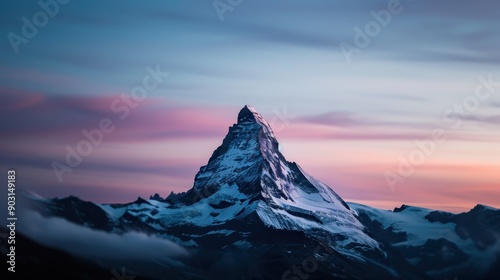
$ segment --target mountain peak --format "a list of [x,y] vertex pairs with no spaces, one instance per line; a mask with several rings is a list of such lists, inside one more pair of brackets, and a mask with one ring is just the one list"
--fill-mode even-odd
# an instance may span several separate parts
[[238,115],[238,123],[243,122],[249,121],[253,121],[255,122],[259,117],[262,118],[259,113],[255,110],[255,108],[250,105],[245,105],[240,111]]
[[242,188],[244,193],[256,193],[260,192],[260,180],[263,162],[266,160],[263,154],[266,151],[273,154],[278,153],[278,144],[270,126],[260,114],[251,105],[246,105],[240,111],[237,119],[237,123],[230,127],[228,132],[222,143],[214,152],[210,158],[208,164],[200,168],[200,172],[195,176],[194,190],[207,192],[207,189],[216,190],[220,188],[222,181],[229,184],[236,183]]
[[[316,201],[323,201],[329,205],[334,204],[344,211],[350,211],[349,206],[334,192],[327,186],[305,173],[297,164],[288,162],[278,149],[278,143],[269,124],[252,106],[246,105],[239,111],[237,123],[230,127],[228,132],[222,143],[214,152],[205,166],[201,167],[195,178],[192,194],[201,192],[210,195],[227,185],[235,185],[240,192],[251,197],[257,196],[262,197],[270,204],[284,204],[276,207],[283,207],[287,203],[302,199],[302,195],[307,196],[311,200],[313,196]],[[278,202],[282,200],[286,202]]]
[[240,111],[238,115],[237,123],[238,125],[253,124],[255,123],[262,127],[263,132],[274,142],[277,142],[274,134],[269,124],[262,116],[253,106],[249,105],[245,105]]

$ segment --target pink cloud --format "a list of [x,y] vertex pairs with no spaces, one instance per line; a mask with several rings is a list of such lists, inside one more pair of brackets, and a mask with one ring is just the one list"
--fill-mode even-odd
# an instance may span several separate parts
[[237,113],[228,108],[219,107],[213,108],[191,107],[181,106],[164,99],[150,97],[144,101],[137,104],[136,108],[129,108],[129,114],[122,120],[122,112],[114,112],[111,107],[112,103],[120,99],[120,95],[110,95],[94,97],[68,96],[48,96],[41,93],[17,89],[4,88],[0,90],[5,96],[5,101],[0,108],[0,112],[16,119],[17,126],[4,124],[3,130],[9,135],[25,138],[52,139],[57,142],[68,142],[77,141],[82,137],[81,133],[82,129],[90,130],[99,128],[99,122],[105,118],[110,119],[116,127],[115,131],[106,136],[108,141],[122,142],[151,140],[175,138],[195,138],[215,136],[220,137],[234,121]]
[[381,206],[385,209],[391,209],[402,204],[407,204],[424,207],[447,210],[455,212],[467,211],[477,204],[484,204],[500,208],[500,183],[499,166],[476,165],[465,162],[461,164],[449,163],[424,165],[411,176],[407,177],[403,183],[396,185],[393,191],[385,180],[384,173],[388,170],[393,170],[393,166],[389,164],[368,163],[352,166],[347,166],[334,162],[332,164],[314,168],[312,174],[326,183],[346,200],[356,202],[369,201],[375,205]]
[[[441,129],[437,126],[426,129],[417,129],[410,127],[405,129],[398,127],[394,127],[390,125],[380,125],[375,128],[368,126],[361,126],[357,124],[350,126],[345,122],[342,127],[321,124],[307,123],[300,121],[296,122],[292,120],[282,129],[275,131],[276,136],[280,139],[299,139],[322,140],[343,141],[347,140],[358,141],[411,141],[428,139],[432,139],[432,133],[434,129]],[[476,142],[491,142],[498,141],[498,137],[490,134],[472,134],[465,131],[455,131],[443,129],[447,139],[447,141],[456,140]]]
[[327,112],[329,113],[318,114],[320,115],[307,116],[301,117],[296,120],[307,123],[312,124],[319,124],[338,127],[350,127],[370,124],[370,122],[364,119],[354,116],[354,114],[346,112]]
[[16,88],[4,87],[0,87],[0,93],[2,96],[2,102],[0,105],[0,111],[11,111],[23,109],[33,107],[41,103],[45,99],[45,95],[39,92],[31,91],[27,90],[23,90]]

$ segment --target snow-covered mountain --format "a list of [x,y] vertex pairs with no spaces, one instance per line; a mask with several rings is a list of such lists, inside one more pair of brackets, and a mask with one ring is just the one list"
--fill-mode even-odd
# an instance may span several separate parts
[[[482,205],[478,205],[466,213],[457,214],[404,205],[391,211],[382,210],[354,203],[348,204],[358,213],[358,217],[368,229],[373,237],[394,250],[408,262],[423,271],[428,275],[435,279],[477,279],[478,275],[490,273],[493,279],[498,278],[500,271],[500,210]],[[487,279],[485,275],[483,279]]]
[[[356,249],[365,250],[379,250],[379,244],[365,233],[364,228],[348,205],[330,188],[304,172],[297,164],[287,162],[279,150],[277,141],[268,123],[250,106],[245,106],[238,115],[238,122],[230,128],[221,146],[216,149],[206,166],[202,166],[195,178],[194,187],[186,193],[169,197],[169,201],[174,201],[175,208],[161,213],[160,227],[171,227],[179,224],[202,227],[213,225],[222,225],[234,220],[246,222],[247,218],[252,216],[270,228],[305,232],[309,235],[319,237],[328,235],[336,244],[336,249],[352,252]],[[240,232],[242,236],[248,233]],[[189,219],[184,218],[189,214]]]
[[[131,261],[123,261],[139,275],[155,279],[161,271],[173,271],[181,279],[207,279],[224,277],[228,279],[441,279],[459,277],[478,279],[498,276],[500,249],[500,210],[479,205],[468,213],[454,214],[407,206],[388,211],[346,202],[329,187],[309,175],[296,163],[287,161],[278,149],[279,145],[268,123],[250,106],[245,106],[238,115],[237,123],[231,126],[222,143],[196,175],[193,187],[185,193],[171,194],[165,199],[156,194],[148,199],[139,198],[132,203],[99,205],[72,197],[60,199],[45,199],[28,193],[24,195],[27,219],[44,219],[61,224],[61,219],[75,226],[108,234],[106,238],[140,232],[155,238],[171,241],[188,252],[181,258],[151,261],[146,267]],[[78,250],[66,250],[51,243],[31,226],[20,226],[20,233],[45,246],[62,250],[78,256]],[[99,265],[109,268],[117,263],[109,259],[99,261]],[[245,264],[234,262],[235,257],[241,259]]]

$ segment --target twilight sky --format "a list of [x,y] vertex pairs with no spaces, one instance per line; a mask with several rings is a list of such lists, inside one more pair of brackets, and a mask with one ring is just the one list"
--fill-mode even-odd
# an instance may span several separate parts
[[[95,1],[63,0],[19,1],[7,0],[0,3],[0,71],[0,95],[0,165],[3,171],[14,166],[18,174],[18,186],[49,197],[74,195],[97,202],[126,202],[156,193],[163,196],[191,188],[195,174],[221,142],[242,106],[252,104],[273,126],[285,157],[300,164],[307,172],[326,183],[345,199],[390,210],[403,203],[457,212],[464,211],[479,203],[500,208],[500,22],[498,1],[431,0],[301,1],[226,0],[216,1]],[[67,155],[78,150],[84,154],[79,160]],[[90,134],[96,145],[81,144]]]

